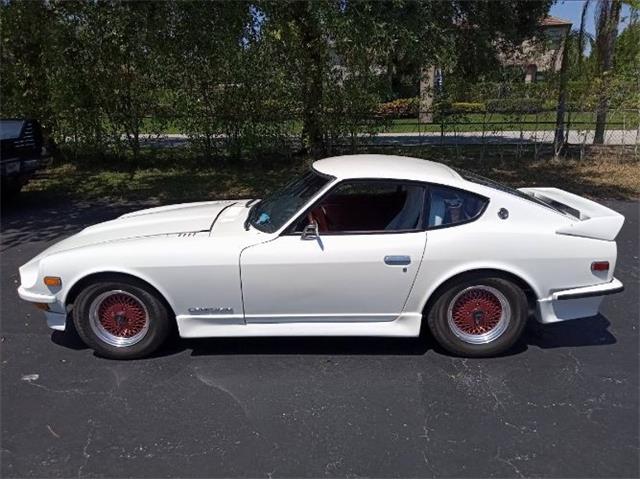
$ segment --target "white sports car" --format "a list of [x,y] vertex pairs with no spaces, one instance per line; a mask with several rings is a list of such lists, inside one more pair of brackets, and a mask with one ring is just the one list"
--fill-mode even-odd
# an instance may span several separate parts
[[54,245],[21,267],[19,296],[44,310],[49,327],[64,331],[69,317],[83,341],[101,355],[121,359],[139,357],[157,350],[176,325],[181,337],[300,336],[418,336],[424,319],[440,345],[455,355],[484,356],[502,353],[519,338],[531,311],[542,324],[595,315],[604,296],[624,290],[621,282],[613,277],[616,258],[616,238],[625,217],[595,202],[555,188],[512,189],[470,173],[421,159],[379,155],[357,155],[329,158],[315,162],[308,172],[266,199],[213,201],[167,206],[134,212],[90,227]]

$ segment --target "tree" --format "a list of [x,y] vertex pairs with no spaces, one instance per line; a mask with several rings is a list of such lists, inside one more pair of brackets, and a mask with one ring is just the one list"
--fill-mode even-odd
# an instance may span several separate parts
[[140,148],[140,136],[147,115],[154,113],[161,97],[163,81],[162,58],[162,33],[166,31],[166,4],[153,2],[126,2],[114,0],[95,3],[79,1],[2,2],[3,35],[3,69],[7,67],[8,75],[2,77],[3,114],[11,112],[16,115],[34,116],[42,120],[45,126],[56,127],[58,136],[64,141],[64,124],[73,123],[73,136],[79,131],[90,132],[99,140],[104,130],[111,132],[111,139],[118,144],[123,134],[134,156],[138,156]]
[[615,44],[622,3],[621,0],[599,0],[597,8],[596,52],[598,80],[600,83],[600,90],[596,112],[596,120],[594,136],[594,144],[603,144],[609,101],[609,94],[606,87],[607,82],[607,78],[610,74],[613,66]]
[[586,41],[589,37],[585,29],[587,15],[589,9],[591,5],[591,0],[585,0],[583,6],[581,13],[581,17],[579,31],[577,37],[577,48],[576,50],[578,55],[577,60],[578,60],[577,65],[579,73],[582,73],[583,64]]
[[[264,13],[263,29],[266,39],[276,39],[291,77],[293,103],[299,105],[303,124],[303,139],[313,153],[318,155],[326,151],[328,137],[340,121],[349,122],[349,116],[370,114],[377,101],[388,95],[389,79],[395,58],[405,65],[438,65],[471,69],[483,64],[482,60],[530,36],[537,28],[538,21],[547,11],[551,1],[535,2],[520,2],[513,0],[470,2],[459,0],[440,2],[399,0],[383,1],[344,0],[340,1],[319,0],[292,2],[261,2],[257,5]],[[358,101],[348,101],[347,91],[351,95],[359,90]],[[474,54],[460,60],[473,44]],[[495,10],[508,11],[510,15],[495,15]]]
[[569,31],[566,31],[564,38],[562,40],[563,44],[560,50],[562,55],[559,79],[558,98],[556,113],[556,120],[554,138],[554,151],[556,158],[559,154],[565,144],[565,130],[564,126],[566,109],[567,97],[568,68],[569,62],[571,45],[570,40]]
[[501,52],[531,36],[552,0],[536,2],[501,1],[353,0],[307,0],[295,1],[249,0],[234,2],[176,1],[155,2],[34,0],[29,2],[6,0],[0,3],[2,26],[2,114],[34,115],[52,127],[59,139],[90,144],[104,150],[123,143],[137,157],[141,149],[140,137],[143,132],[158,131],[170,117],[208,156],[221,141],[239,157],[245,145],[253,147],[288,142],[292,131],[301,131],[302,145],[315,156],[321,156],[348,137],[355,142],[359,134],[375,131],[381,121],[374,116],[379,102],[388,98],[395,71],[405,76],[413,68],[417,81],[421,65],[437,65],[473,76],[486,72]]
[[94,63],[89,67],[93,78],[100,80],[95,83],[95,94],[110,128],[125,135],[128,145],[137,159],[140,149],[140,138],[146,117],[152,115],[157,122],[162,122],[163,118],[158,111],[161,102],[165,80],[164,75],[163,34],[167,29],[168,3],[146,2],[126,2],[115,1],[99,4],[86,10],[89,31],[84,48],[94,50]]
[[54,122],[54,114],[51,108],[51,91],[49,82],[51,45],[50,41],[55,21],[50,10],[41,2],[11,2],[0,7],[0,16],[2,45],[1,54],[2,73],[1,78],[2,114],[6,116],[26,116],[40,119],[45,128],[51,129]]
[[[500,70],[500,54],[509,54],[525,40],[534,38],[539,31],[539,21],[547,12],[552,2],[547,0],[538,2],[523,2],[515,0],[481,1],[471,2],[461,0],[449,2],[450,10],[440,21],[444,20],[437,38],[449,40],[448,49],[443,50],[440,55],[431,55],[425,59],[424,70],[427,81],[421,82],[421,111],[428,109],[433,93],[433,80],[435,76],[429,73],[435,65],[443,67],[458,78],[477,79],[484,75],[491,75]],[[502,11],[505,14],[495,14]]]
[[255,58],[249,59],[248,44],[253,41],[251,10],[249,2],[172,2],[169,6],[168,16],[170,23],[163,41],[163,54],[164,88],[173,114],[177,117],[176,124],[209,159],[212,155],[218,142],[217,132],[226,132],[228,146],[240,148],[238,140],[241,135],[243,122],[256,110],[257,97],[250,92],[252,85],[263,84],[259,76],[254,77],[253,81],[247,81],[246,68],[250,61],[258,63]]
[[630,16],[629,25],[621,32],[616,41],[614,57],[614,65],[613,67],[615,75],[628,76],[630,79],[640,74],[640,23],[638,10],[632,9]]

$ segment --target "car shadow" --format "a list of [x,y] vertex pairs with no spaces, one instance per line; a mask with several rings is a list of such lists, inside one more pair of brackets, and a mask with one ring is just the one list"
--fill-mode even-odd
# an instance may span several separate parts
[[[270,355],[385,355],[421,356],[432,350],[438,354],[451,355],[439,346],[428,332],[424,328],[419,337],[410,338],[358,337],[252,337],[191,339],[173,338],[149,358],[166,357],[189,351],[191,356]],[[531,318],[521,339],[510,349],[499,357],[506,357],[516,355],[525,351],[531,346],[546,349],[608,345],[616,343],[616,337],[608,330],[610,323],[602,314],[597,316],[549,325],[543,325]],[[51,337],[53,342],[60,346],[74,350],[83,350],[87,349],[72,327],[64,332],[54,331]]]
[[[189,350],[193,356],[234,355],[285,355],[289,354],[332,355],[423,355],[431,349],[443,352],[430,336],[422,334],[417,338],[347,337],[247,337],[185,339],[176,337],[171,339],[149,358],[170,356]],[[55,344],[73,350],[83,350],[88,349],[73,329],[65,331],[52,331],[51,338]]]
[[523,339],[529,345],[536,346],[543,349],[549,349],[567,347],[580,347],[606,345],[615,344],[617,341],[615,337],[609,330],[610,322],[605,316],[599,314],[594,316],[586,318],[566,321],[554,324],[541,324],[535,321],[528,324]]

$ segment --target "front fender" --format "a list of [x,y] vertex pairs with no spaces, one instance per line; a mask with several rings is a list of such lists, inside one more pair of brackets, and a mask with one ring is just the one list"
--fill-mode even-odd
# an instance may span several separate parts
[[232,309],[239,314],[243,314],[240,284],[239,251],[229,246],[221,248],[207,235],[188,237],[161,237],[141,238],[123,242],[116,242],[84,247],[56,253],[41,259],[38,276],[54,275],[62,278],[63,286],[56,294],[57,301],[63,308],[67,307],[69,294],[79,282],[91,275],[109,273],[129,275],[147,283],[162,295],[177,316],[188,314],[190,308],[221,308]]

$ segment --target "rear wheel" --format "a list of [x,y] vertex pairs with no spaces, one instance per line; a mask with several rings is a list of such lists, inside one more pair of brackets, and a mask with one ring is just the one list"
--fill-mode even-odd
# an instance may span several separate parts
[[1,190],[1,196],[2,200],[9,201],[14,200],[18,195],[23,187],[23,183],[17,177],[9,181],[3,182]]
[[432,333],[440,345],[451,353],[462,356],[477,357],[497,355],[509,349],[522,334],[528,315],[527,299],[523,291],[511,281],[498,277],[474,276],[473,275],[451,284],[436,301],[428,314],[428,323]]
[[74,324],[79,335],[85,343],[101,356],[117,359],[129,359],[142,357],[151,354],[165,341],[170,331],[170,315],[164,303],[144,285],[133,282],[108,281],[96,283],[85,288],[77,297],[73,311]]

